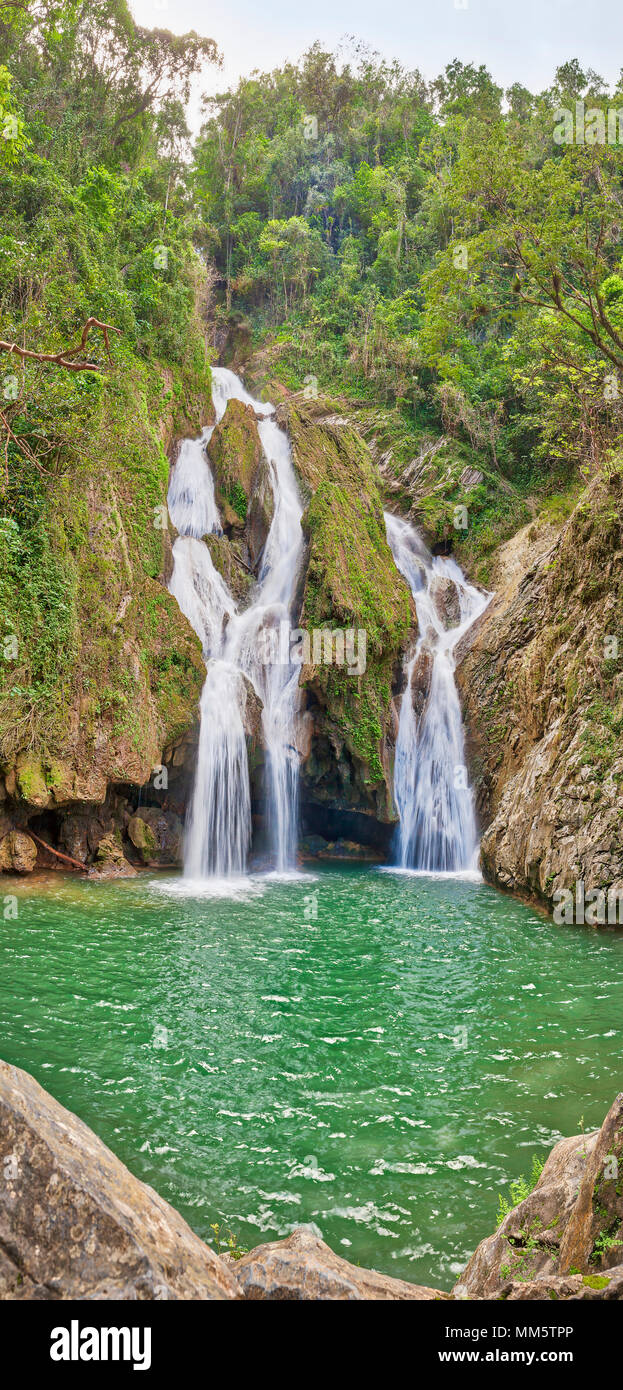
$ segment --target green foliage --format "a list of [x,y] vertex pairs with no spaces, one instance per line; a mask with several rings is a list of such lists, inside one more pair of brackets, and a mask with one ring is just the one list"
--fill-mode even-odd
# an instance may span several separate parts
[[241,1246],[239,1242],[239,1238],[229,1227],[224,1234],[221,1223],[211,1223],[210,1229],[214,1232],[214,1245],[218,1256],[226,1253],[233,1259],[237,1261],[241,1259],[244,1255],[248,1253],[248,1248]]
[[242,522],[245,522],[247,513],[247,498],[240,482],[236,481],[232,485],[229,492],[229,500],[234,510]]
[[6,66],[0,64],[0,168],[14,166],[23,155],[31,142],[25,132],[23,116],[16,108],[12,92],[12,77]]
[[516,1206],[527,1198],[534,1189],[543,1170],[543,1162],[534,1154],[532,1161],[530,1176],[526,1179],[522,1174],[509,1185],[509,1198],[499,1193],[498,1198],[498,1210],[497,1221],[498,1227],[506,1217]]
[[456,444],[455,455],[486,474],[481,496],[438,498],[439,467],[428,489],[431,531],[446,533],[452,502],[469,502],[470,531],[456,546],[467,561],[479,560],[535,512],[534,501],[561,494],[617,456],[623,425],[616,370],[623,362],[623,237],[618,211],[623,149],[619,144],[559,144],[555,137],[557,108],[575,103],[577,91],[600,112],[619,99],[574,60],[560,67],[550,88],[535,96],[517,83],[503,95],[484,68],[453,61],[433,84],[357,45],[342,66],[316,43],[299,63],[241,81],[236,89],[213,99],[195,153],[193,186],[204,224],[203,236],[223,276],[226,313],[233,307],[252,320],[257,340],[272,330],[274,375],[291,389],[302,389],[310,373],[327,394],[382,407],[392,446],[388,465],[400,484],[405,467],[441,430]]
[[[175,607],[159,582],[164,565],[163,534],[154,519],[165,500],[169,467],[160,435],[200,425],[210,379],[200,310],[207,291],[207,275],[192,244],[193,216],[169,136],[159,124],[163,103],[183,94],[200,58],[214,51],[209,40],[184,43],[163,31],[138,30],[123,0],[86,0],[82,4],[34,5],[24,9],[0,10],[0,116],[16,113],[17,138],[0,142],[0,337],[46,354],[74,347],[89,316],[115,326],[110,360],[100,333],[93,329],[78,357],[98,370],[76,371],[3,354],[0,360],[0,604],[7,657],[0,662],[0,759],[7,765],[23,749],[64,755],[75,734],[76,690],[82,692],[80,738],[95,739],[97,720],[122,750],[119,776],[149,757],[158,737],[183,729],[198,688],[201,666],[193,641],[176,629]],[[117,621],[121,610],[129,650]],[[166,638],[172,663],[159,646]]]

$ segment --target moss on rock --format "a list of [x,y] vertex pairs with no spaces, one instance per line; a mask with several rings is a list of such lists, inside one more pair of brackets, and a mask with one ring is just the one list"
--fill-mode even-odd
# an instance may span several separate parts
[[214,469],[219,505],[228,503],[242,522],[246,520],[248,506],[251,496],[255,475],[262,456],[262,450],[254,409],[233,397],[228,403],[222,419],[215,428],[208,447],[209,457]]
[[[381,499],[368,448],[351,424],[333,413],[326,402],[315,401],[303,406],[290,403],[284,410],[295,463],[308,503],[302,525],[310,547],[304,588],[301,626],[308,631],[319,629],[363,630],[366,635],[366,666],[360,674],[349,674],[345,665],[316,664],[304,668],[300,679],[324,710],[323,730],[339,759],[344,754],[354,766],[354,779],[367,806],[383,819],[392,818],[391,776],[392,692],[395,672],[415,618],[410,592],[394,564],[386,537]],[[315,781],[322,783],[322,758],[319,765],[317,745]],[[353,770],[344,769],[344,782],[352,781]]]

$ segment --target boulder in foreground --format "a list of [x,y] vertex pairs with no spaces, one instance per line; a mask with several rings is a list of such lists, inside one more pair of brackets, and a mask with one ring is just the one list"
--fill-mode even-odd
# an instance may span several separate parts
[[14,1300],[113,1299],[166,1299],[221,1300],[237,1297],[237,1286],[228,1266],[193,1233],[179,1214],[146,1185],[136,1179],[82,1121],[61,1106],[27,1073],[0,1061],[0,1143],[5,1179],[0,1185],[0,1298]]
[[552,1150],[534,1190],[506,1216],[496,1233],[480,1243],[452,1295],[351,1265],[307,1228],[299,1228],[284,1240],[262,1244],[238,1261],[218,1257],[152,1189],[136,1179],[86,1125],[50,1097],[29,1074],[0,1061],[0,1151],[4,1180],[0,1184],[0,1300],[66,1300],[432,1301],[456,1298],[507,1300],[623,1300],[623,1093],[617,1097],[599,1132],[560,1141]]
[[306,1228],[297,1228],[287,1239],[262,1245],[254,1249],[237,1262],[235,1272],[241,1295],[246,1300],[295,1301],[407,1301],[424,1301],[449,1299],[449,1295],[434,1289],[413,1284],[353,1265],[333,1252],[323,1241]]
[[599,1131],[561,1140],[551,1151],[533,1191],[507,1214],[497,1231],[479,1244],[455,1288],[456,1295],[474,1299],[623,1299],[623,1095],[619,1093]]

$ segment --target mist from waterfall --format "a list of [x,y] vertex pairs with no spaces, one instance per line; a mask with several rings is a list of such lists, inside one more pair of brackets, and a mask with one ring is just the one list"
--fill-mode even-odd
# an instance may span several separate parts
[[[412,524],[406,520],[385,512],[387,538],[397,566],[412,590],[420,630],[414,652],[406,664],[406,685],[401,701],[395,757],[394,796],[400,820],[398,836],[398,862],[400,867],[429,872],[455,872],[476,867],[478,841],[472,792],[467,779],[461,710],[454,677],[454,652],[461,637],[487,606],[490,596],[469,584],[453,558],[433,557]],[[458,595],[457,623],[446,629],[438,602],[441,589]],[[418,711],[414,704],[413,681],[420,672],[423,707]]]
[[247,607],[241,610],[214,564],[208,547],[200,536],[222,533],[212,475],[206,452],[213,429],[206,429],[198,439],[183,441],[171,478],[168,499],[170,516],[180,534],[173,547],[174,566],[169,588],[200,638],[208,671],[201,698],[201,719],[194,788],[188,817],[184,863],[185,877],[195,880],[241,877],[245,872],[251,841],[251,799],[244,716],[249,681],[262,702],[262,727],[266,758],[266,787],[269,834],[275,869],[282,874],[294,867],[296,850],[299,760],[295,745],[300,662],[266,660],[270,645],[263,640],[267,632],[290,620],[304,544],[301,526],[302,507],[287,437],[272,418],[273,406],[253,400],[236,375],[225,368],[212,368],[213,400],[218,424],[231,397],[252,406],[258,418],[259,435],[269,467],[274,509],[256,584]]

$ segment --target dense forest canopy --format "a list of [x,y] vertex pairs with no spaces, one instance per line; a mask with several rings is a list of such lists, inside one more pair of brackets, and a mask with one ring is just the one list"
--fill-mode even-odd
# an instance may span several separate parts
[[235,89],[204,101],[204,122],[193,144],[185,118],[191,86],[219,56],[213,39],[136,25],[126,0],[0,0],[1,339],[52,352],[71,342],[90,314],[120,329],[112,369],[100,344],[101,381],[69,380],[61,368],[18,366],[19,398],[4,390],[5,513],[19,522],[26,474],[63,468],[67,456],[83,447],[95,399],[127,360],[184,362],[192,320],[214,280],[213,316],[226,327],[243,322],[256,345],[271,343],[275,375],[296,390],[309,378],[323,391],[384,408],[389,441],[403,461],[426,439],[442,432],[483,468],[482,517],[495,521],[506,494],[563,493],[580,471],[618,466],[621,420],[617,371],[623,363],[623,87],[608,93],[600,76],[573,59],[559,67],[548,90],[534,94],[518,83],[504,92],[484,67],[452,61],[434,81],[385,59],[353,40],[339,57],[314,44],[299,62],[243,79]]
[[[341,67],[316,44],[298,65],[252,77],[210,103],[207,121],[196,145],[192,177],[228,300],[266,326],[286,323],[324,381],[336,385],[369,383],[383,399],[409,401],[423,420],[433,418],[490,450],[503,469],[535,449],[546,467],[557,459],[600,461],[614,442],[619,422],[615,389],[604,390],[604,376],[621,366],[621,142],[594,143],[595,119],[623,102],[623,92],[606,93],[602,79],[573,60],[558,68],[552,88],[536,96],[517,84],[504,93],[484,68],[452,62],[433,83],[354,46],[352,62]],[[587,113],[586,143],[560,141],[560,110],[575,114],[578,101]]]

